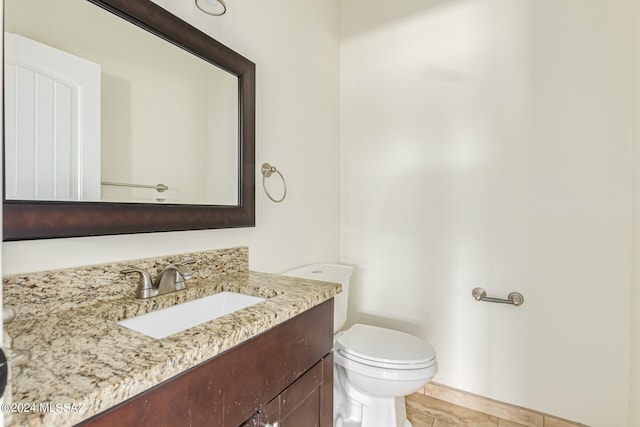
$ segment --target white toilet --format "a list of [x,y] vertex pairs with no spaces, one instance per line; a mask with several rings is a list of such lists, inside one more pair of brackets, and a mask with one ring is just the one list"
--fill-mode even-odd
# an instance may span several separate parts
[[284,275],[301,278],[341,283],[343,292],[335,297],[334,306],[334,427],[413,427],[406,417],[404,396],[413,393],[426,385],[438,371],[437,361],[434,348],[421,339],[399,331],[362,324],[355,324],[345,331],[338,332],[346,322],[349,282],[353,270],[351,266],[335,264],[313,264],[286,271]]

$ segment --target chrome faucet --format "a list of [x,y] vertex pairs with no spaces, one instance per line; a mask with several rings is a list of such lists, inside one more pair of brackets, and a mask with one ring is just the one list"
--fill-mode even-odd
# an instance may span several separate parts
[[195,260],[189,260],[182,263],[174,263],[169,265],[162,270],[153,283],[149,274],[145,271],[134,268],[126,269],[121,271],[122,274],[136,273],[140,275],[135,297],[141,299],[154,297],[165,294],[178,291],[185,289],[185,285],[184,281],[190,279],[193,274],[193,270],[186,265],[195,263]]

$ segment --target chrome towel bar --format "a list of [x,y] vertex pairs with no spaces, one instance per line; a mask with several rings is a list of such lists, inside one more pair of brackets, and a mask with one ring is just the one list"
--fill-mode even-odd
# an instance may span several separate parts
[[486,291],[482,288],[473,288],[472,294],[473,298],[477,301],[482,301],[487,302],[507,304],[511,304],[515,306],[521,306],[524,302],[524,298],[521,293],[516,292],[512,292],[508,294],[507,299],[495,298],[491,297],[487,297]]
[[112,182],[102,181],[101,185],[113,186],[117,186],[137,188],[147,188],[154,189],[159,192],[163,192],[169,189],[169,187],[163,184],[152,185],[138,184]]

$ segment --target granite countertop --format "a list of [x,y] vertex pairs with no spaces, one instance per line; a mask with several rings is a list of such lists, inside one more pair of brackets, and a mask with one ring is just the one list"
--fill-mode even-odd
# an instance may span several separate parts
[[[5,327],[13,340],[12,351],[29,350],[30,358],[23,365],[10,367],[10,379],[4,399],[11,406],[4,405],[5,426],[69,426],[89,418],[273,327],[298,314],[331,298],[341,291],[341,285],[270,274],[245,271],[214,277],[196,278],[186,282],[187,290],[144,300],[137,300],[130,294],[120,298],[30,317],[19,317]],[[117,321],[216,293],[223,291],[232,291],[267,298],[265,301],[162,339],[155,339],[118,325]]]

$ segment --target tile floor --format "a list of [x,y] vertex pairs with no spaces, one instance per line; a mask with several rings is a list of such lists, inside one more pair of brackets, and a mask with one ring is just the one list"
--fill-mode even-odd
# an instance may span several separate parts
[[407,416],[414,427],[526,427],[520,424],[497,418],[493,416],[465,408],[421,394],[417,393],[406,397]]

